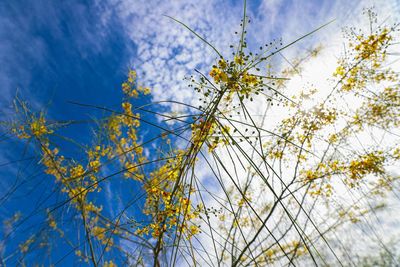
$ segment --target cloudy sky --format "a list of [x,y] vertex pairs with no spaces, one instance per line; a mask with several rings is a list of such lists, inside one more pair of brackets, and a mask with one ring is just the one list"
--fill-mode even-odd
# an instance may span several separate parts
[[[70,101],[110,107],[118,105],[122,96],[120,87],[130,67],[138,71],[140,83],[153,89],[152,101],[174,100],[192,104],[196,101],[192,89],[188,88],[183,78],[192,75],[196,69],[207,73],[217,57],[216,53],[185,28],[164,15],[168,15],[185,23],[212,44],[228,58],[230,53],[228,45],[237,43],[237,37],[233,32],[238,31],[243,9],[243,0],[122,0],[64,1],[42,0],[29,1],[17,0],[2,0],[0,6],[0,119],[12,114],[12,100],[17,95],[39,109],[46,109],[49,117],[58,120],[84,120],[98,113],[73,105]],[[281,40],[286,44],[333,20],[331,24],[286,50],[277,64],[278,69],[296,56],[322,44],[324,57],[318,62],[311,62],[301,79],[295,83],[324,82],[326,76],[332,73],[332,65],[340,55],[343,43],[341,30],[342,26],[362,25],[362,9],[374,6],[379,16],[391,22],[400,16],[400,3],[396,0],[368,0],[360,1],[338,0],[248,0],[248,14],[251,20],[248,30],[249,47],[255,49],[274,40]],[[0,155],[0,164],[21,158],[2,143]],[[16,204],[2,204],[0,218],[10,216]],[[0,181],[0,190],[6,193],[14,181],[13,179]],[[169,111],[177,110],[176,106],[163,105],[163,109]],[[85,136],[78,136],[85,142]]]
[[[189,102],[193,95],[182,80],[186,76],[192,74],[194,69],[206,70],[216,57],[213,51],[186,29],[163,15],[169,15],[185,23],[217,47],[224,54],[229,56],[228,46],[236,41],[234,33],[238,29],[242,13],[242,1],[233,0],[175,1],[146,1],[124,0],[94,1],[63,1],[59,3],[48,0],[37,1],[1,1],[0,6],[0,36],[2,41],[0,45],[0,80],[2,95],[1,104],[6,107],[18,91],[32,102],[44,104],[53,103],[49,107],[54,114],[68,118],[78,115],[81,111],[71,108],[67,100],[78,100],[91,103],[112,105],[119,97],[118,88],[129,67],[136,68],[143,83],[154,89],[154,100],[174,99]],[[251,0],[249,4],[249,15],[252,21],[248,38],[250,46],[255,48],[272,40],[282,38],[285,44],[334,19],[334,23],[292,48],[284,52],[288,60],[302,49],[309,49],[321,41],[333,56],[339,56],[341,43],[340,30],[342,26],[359,22],[363,8],[374,6],[377,11],[390,19],[394,19],[399,12],[398,2],[394,0],[336,1],[303,1]]]

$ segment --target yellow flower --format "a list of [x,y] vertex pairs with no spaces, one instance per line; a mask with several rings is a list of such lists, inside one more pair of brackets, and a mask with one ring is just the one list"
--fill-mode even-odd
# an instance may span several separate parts
[[71,168],[70,172],[71,178],[82,178],[82,177],[85,172],[84,167],[83,169],[82,165],[78,164],[77,166]]
[[76,256],[81,257],[82,255],[82,254],[81,250],[76,250],[75,253]]
[[54,220],[50,220],[49,225],[51,228],[56,229],[57,225],[55,221]]
[[224,59],[220,59],[218,62],[218,66],[219,65],[221,69],[225,69],[227,66],[227,64],[225,60]]
[[107,262],[107,260],[104,264],[103,267],[116,267],[118,266],[114,263],[112,263],[114,262],[110,260],[110,261]]
[[336,76],[340,76],[340,77],[344,75],[345,74],[345,70],[343,66],[341,66],[341,65],[337,67],[333,75]]
[[244,61],[242,56],[235,56],[234,58],[234,62],[239,65],[244,65]]
[[34,136],[38,137],[42,135],[52,133],[53,131],[47,129],[46,124],[45,126],[46,122],[45,119],[42,117],[41,117],[38,119],[33,121],[30,126],[31,131]]
[[94,161],[89,162],[89,166],[93,169],[93,171],[97,172],[98,171],[101,164],[100,163],[98,160],[94,160]]
[[220,69],[215,66],[214,66],[210,72],[210,76],[213,77],[215,82],[218,83],[221,81],[226,82],[228,81],[228,77],[227,74]]
[[132,109],[132,105],[128,102],[124,102],[123,104],[122,102],[122,108],[124,109],[125,113],[129,115],[132,114],[131,107]]
[[144,95],[147,95],[151,93],[151,89],[147,87],[146,88],[145,87],[143,91]]

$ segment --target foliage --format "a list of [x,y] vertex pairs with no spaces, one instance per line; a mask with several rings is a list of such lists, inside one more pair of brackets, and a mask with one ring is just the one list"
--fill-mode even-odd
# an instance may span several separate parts
[[[399,151],[400,97],[398,74],[388,63],[391,57],[387,51],[396,44],[397,32],[396,25],[392,27],[377,24],[375,14],[368,10],[372,31],[368,33],[351,29],[345,31],[348,42],[346,53],[339,59],[328,88],[311,88],[289,95],[288,82],[298,71],[296,67],[282,70],[260,67],[273,65],[275,56],[309,35],[304,36],[287,45],[277,42],[261,47],[258,53],[247,51],[246,28],[249,21],[245,7],[238,44],[231,46],[233,58],[225,57],[201,37],[218,55],[208,74],[198,73],[190,78],[190,85],[200,97],[201,105],[196,107],[185,104],[188,114],[174,116],[157,112],[156,103],[137,105],[149,100],[150,89],[140,84],[135,71],[131,70],[122,86],[123,98],[119,110],[90,106],[109,114],[100,120],[90,145],[79,144],[82,152],[72,156],[66,155],[62,146],[56,143],[66,125],[47,118],[45,114],[32,112],[24,101],[15,99],[16,116],[4,125],[10,137],[25,142],[38,156],[46,181],[53,182],[58,192],[62,192],[64,201],[45,210],[46,226],[36,234],[28,234],[15,251],[3,259],[4,264],[24,263],[29,253],[52,250],[51,242],[66,242],[79,260],[97,266],[135,265],[142,266],[151,264],[155,266],[185,264],[192,266],[215,265],[249,266],[282,265],[345,265],[348,259],[346,247],[336,235],[353,224],[363,224],[367,215],[384,209],[383,196],[394,189],[399,176],[389,170],[400,161]],[[102,190],[111,179],[135,191],[115,217],[102,206]],[[12,230],[21,221],[30,218],[18,213],[4,223]],[[305,64],[319,55],[319,47],[298,62]],[[149,138],[141,128],[143,124],[153,128],[154,137]],[[75,226],[66,224],[63,217],[74,213]],[[147,120],[150,113],[170,122]],[[257,107],[264,107],[262,116],[256,117]],[[5,241],[12,236],[5,233]]]

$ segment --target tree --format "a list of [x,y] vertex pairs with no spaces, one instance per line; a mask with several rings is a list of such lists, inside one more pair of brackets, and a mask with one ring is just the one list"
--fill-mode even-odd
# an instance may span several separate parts
[[[79,149],[74,155],[65,155],[63,146],[57,143],[64,129],[70,124],[47,120],[45,112],[32,112],[27,103],[17,98],[15,104],[16,116],[3,124],[10,138],[18,138],[37,153],[46,180],[53,181],[57,191],[62,192],[63,199],[46,209],[46,224],[19,243],[19,250],[2,259],[5,264],[23,263],[41,251],[50,251],[53,242],[64,242],[70,248],[62,254],[74,253],[79,260],[95,266],[138,265],[168,266],[180,264],[193,266],[214,265],[248,266],[283,265],[352,265],[357,255],[340,235],[358,225],[362,228],[368,226],[364,219],[384,208],[383,196],[395,188],[398,176],[389,169],[400,160],[399,134],[400,96],[398,74],[388,63],[392,55],[388,52],[396,43],[397,26],[381,26],[372,10],[366,11],[371,23],[370,33],[351,28],[346,30],[347,48],[332,77],[330,88],[307,88],[301,91],[288,88],[289,79],[298,74],[300,65],[318,57],[319,47],[300,58],[288,69],[261,68],[272,64],[275,56],[322,27],[286,45],[278,41],[261,47],[258,53],[247,51],[246,28],[250,22],[245,8],[237,45],[232,47],[233,57],[229,58],[184,24],[177,21],[206,43],[217,55],[216,61],[208,74],[199,72],[188,80],[201,99],[198,107],[179,102],[187,112],[178,116],[158,112],[157,103],[142,104],[151,89],[141,85],[132,69],[122,87],[124,95],[119,110],[91,105],[85,106],[101,110],[107,115],[99,120],[91,144],[76,144]],[[133,193],[123,201],[123,209],[115,215],[100,206],[105,202],[104,187],[111,179],[126,188],[132,188]],[[10,230],[4,234],[5,243],[17,232],[19,223],[33,217],[17,215],[5,222]],[[380,244],[384,249],[384,240],[378,235],[366,245]],[[143,123],[152,128],[152,136],[145,135],[141,129]],[[149,113],[168,122],[146,119]],[[395,263],[395,256],[385,249],[386,254]],[[75,220],[66,222],[63,218],[70,216]]]

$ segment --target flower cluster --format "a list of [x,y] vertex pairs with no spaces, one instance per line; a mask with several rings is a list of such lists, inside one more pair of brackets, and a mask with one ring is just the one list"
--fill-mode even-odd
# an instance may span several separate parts
[[380,92],[367,99],[359,109],[357,109],[353,118],[353,124],[357,126],[360,131],[363,125],[377,125],[383,128],[387,129],[390,127],[396,127],[400,125],[400,120],[397,118],[400,118],[400,88],[397,86],[387,86]]
[[366,36],[362,34],[355,36],[354,41],[350,43],[351,52],[349,54],[349,58],[343,58],[339,60],[339,65],[333,75],[338,78],[341,85],[341,89],[344,91],[360,90],[364,88],[368,82],[373,81],[377,83],[381,83],[384,81],[394,81],[396,75],[393,71],[382,69],[382,65],[386,59],[386,50],[392,39],[391,33],[387,27],[382,29],[378,29],[376,33]]
[[28,139],[32,137],[41,138],[39,137],[44,136],[53,133],[53,130],[49,129],[43,114],[42,113],[38,115],[40,116],[35,116],[35,114],[29,114],[30,116],[27,120],[28,125],[26,128],[26,126],[22,124],[12,127],[12,131],[18,138],[23,139]]
[[[85,150],[85,156],[78,162],[73,159],[64,157],[51,141],[53,129],[50,129],[42,113],[38,116],[28,110],[25,104],[21,103],[26,115],[25,124],[17,123],[10,131],[20,139],[35,139],[41,155],[40,163],[44,166],[44,172],[48,175],[54,177],[56,182],[60,184],[60,191],[66,193],[70,202],[77,212],[81,214],[81,218],[84,223],[86,234],[91,235],[103,245],[108,252],[115,244],[111,236],[119,233],[118,229],[110,230],[111,226],[104,218],[102,214],[102,207],[94,203],[95,194],[100,192],[99,177],[103,164],[107,161],[118,159],[121,166],[125,167],[124,176],[141,181],[144,177],[137,165],[143,164],[146,160],[143,154],[143,148],[138,142],[137,129],[140,125],[140,115],[132,113],[132,104],[127,100],[122,105],[123,113],[113,114],[104,120],[103,129],[105,129],[105,142],[93,146]],[[130,71],[127,81],[122,85],[122,89],[127,99],[131,97],[138,97],[141,92],[145,96],[151,91],[147,88],[141,87],[136,84],[136,75],[135,71]],[[58,226],[54,217],[49,212],[47,221],[51,229],[60,233],[60,236],[66,238],[63,232]],[[28,241],[20,246],[23,253],[27,252],[32,241]],[[88,257],[80,252],[82,259],[88,260]],[[116,266],[111,261],[108,266]]]
[[163,234],[169,231],[174,231],[177,227],[179,233],[186,234],[189,238],[199,232],[198,226],[190,223],[195,219],[198,218],[202,209],[200,205],[193,209],[190,195],[193,191],[191,187],[181,182],[186,152],[181,150],[171,152],[173,157],[167,160],[165,164],[158,168],[150,174],[150,179],[144,185],[147,194],[144,214],[148,215],[152,218],[150,224],[137,229],[136,233],[142,235],[147,235],[149,234],[155,238],[161,238]]
[[131,97],[138,98],[140,93],[142,93],[145,95],[147,95],[151,93],[150,89],[148,87],[144,87],[137,84],[137,75],[136,71],[132,70],[130,70],[128,74],[128,79],[123,83],[122,84],[122,89],[125,95],[129,97]]
[[254,74],[249,73],[249,68],[245,66],[252,63],[251,62],[250,56],[242,54],[239,56],[235,56],[233,61],[229,61],[222,58],[219,60],[217,65],[213,65],[211,70],[208,74],[213,78],[215,85],[220,85],[221,89],[228,92],[228,97],[236,93],[242,98],[244,97],[249,98],[251,95],[263,90],[264,84],[261,76]]

